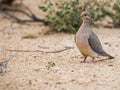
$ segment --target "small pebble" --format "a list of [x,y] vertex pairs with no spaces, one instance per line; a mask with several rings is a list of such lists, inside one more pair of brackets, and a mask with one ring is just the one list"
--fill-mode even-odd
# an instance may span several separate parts
[[107,65],[112,67],[114,65],[111,64]]
[[65,48],[74,48],[74,45],[70,43],[66,43],[65,46]]

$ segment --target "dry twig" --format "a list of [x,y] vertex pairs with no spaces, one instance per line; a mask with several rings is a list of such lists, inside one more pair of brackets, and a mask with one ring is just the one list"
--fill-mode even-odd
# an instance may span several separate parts
[[40,50],[18,50],[6,49],[7,50],[13,52],[35,52],[48,53],[59,53],[70,49],[74,49],[72,48],[65,48],[61,50],[51,51],[45,51],[47,52]]

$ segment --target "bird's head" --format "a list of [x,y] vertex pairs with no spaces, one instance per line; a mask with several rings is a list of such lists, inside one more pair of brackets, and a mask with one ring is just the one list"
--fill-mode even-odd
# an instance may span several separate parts
[[85,11],[83,11],[80,15],[81,19],[82,17],[83,22],[89,22],[91,18],[91,16],[89,12]]

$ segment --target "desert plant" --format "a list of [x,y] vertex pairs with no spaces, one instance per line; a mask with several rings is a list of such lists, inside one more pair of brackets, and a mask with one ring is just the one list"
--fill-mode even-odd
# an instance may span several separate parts
[[47,12],[46,19],[49,23],[50,22],[49,24],[51,28],[56,30],[59,31],[63,30],[67,32],[71,32],[71,33],[75,32],[78,28],[81,22],[78,18],[79,16],[80,11],[79,8],[79,0],[72,0],[74,1],[67,2],[61,1],[54,3],[50,2],[50,1],[45,4],[47,5],[41,6],[40,5],[40,9],[46,12]]
[[10,5],[16,0],[1,0],[0,2],[4,4],[6,4]]
[[51,28],[58,31],[63,31],[61,30],[66,31],[72,33],[76,32],[81,24],[81,20],[79,19],[78,18],[81,12],[84,11],[89,11],[91,13],[92,21],[91,21],[94,26],[97,26],[97,21],[101,20],[108,14],[104,13],[104,8],[109,6],[108,0],[104,1],[104,0],[103,1],[97,0],[96,1],[90,0],[83,2],[79,2],[79,0],[72,0],[65,2],[67,1],[60,1],[55,3],[54,1],[54,3],[49,0],[50,1],[47,1],[45,5],[39,7],[42,11],[46,12],[46,16],[45,20],[48,21]]
[[109,22],[111,24],[112,23],[113,28],[114,27],[116,27],[120,26],[120,17],[119,19],[120,13],[120,0],[115,0],[115,2],[113,3],[114,4],[109,6],[112,8],[108,9],[104,9],[103,11],[107,16],[111,18],[112,22]]
[[37,37],[37,36],[33,34],[29,34],[22,37],[24,39],[36,39]]
[[54,62],[51,61],[47,63],[49,64],[45,67],[47,67],[49,69],[55,66],[56,64]]
[[91,0],[86,1],[88,2],[83,2],[82,6],[81,6],[83,11],[89,11],[91,14],[91,19],[92,17],[91,22],[94,26],[98,27],[98,26],[97,22],[100,21],[102,21],[107,15],[106,11],[105,13],[106,7],[107,9],[110,5],[111,4],[107,2],[109,2],[109,0],[102,0],[104,1],[100,0],[102,1],[98,0],[95,1]]
[[114,3],[113,9],[115,12],[115,13],[110,15],[110,17],[111,17],[113,21],[113,25],[116,26],[120,26],[120,0],[116,0],[115,5]]

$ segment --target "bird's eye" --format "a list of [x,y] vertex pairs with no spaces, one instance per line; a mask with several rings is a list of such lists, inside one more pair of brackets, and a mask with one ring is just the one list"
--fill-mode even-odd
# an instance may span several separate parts
[[83,16],[88,16],[86,14]]

